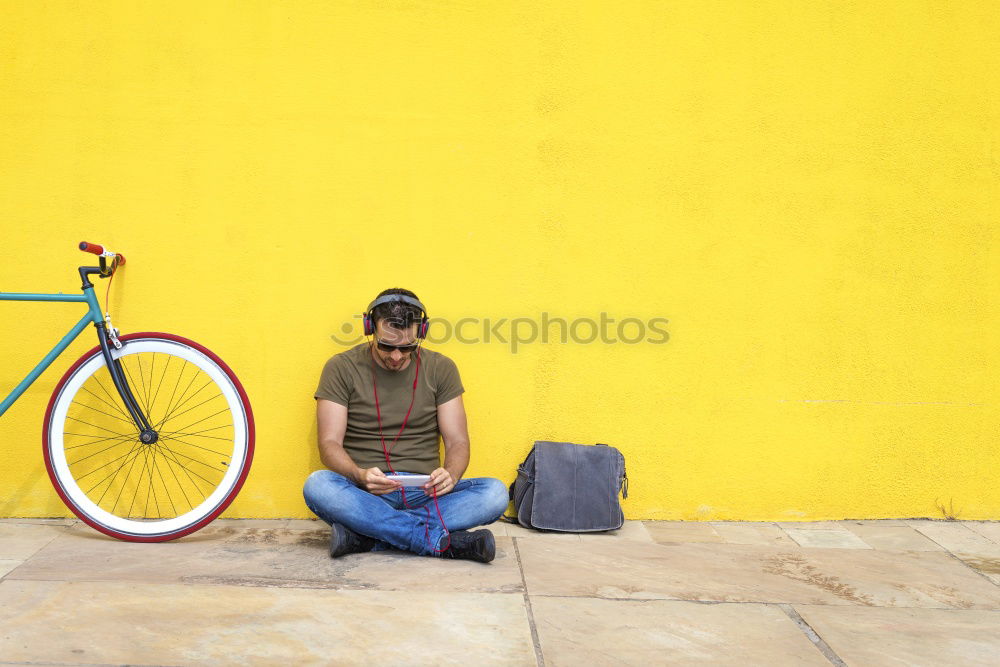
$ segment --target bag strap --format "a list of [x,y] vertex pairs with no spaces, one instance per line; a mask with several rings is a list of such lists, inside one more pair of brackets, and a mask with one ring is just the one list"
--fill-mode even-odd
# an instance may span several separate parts
[[[508,488],[509,501],[514,501],[514,488],[516,480],[516,477],[514,482],[511,483]],[[504,522],[517,523],[516,518],[507,516],[505,513],[498,518]]]
[[[621,481],[619,485],[619,490],[622,494],[623,499],[628,499],[628,481],[627,472],[624,466],[624,460],[623,465],[622,477]],[[595,443],[595,446],[600,446],[611,447],[607,443]]]

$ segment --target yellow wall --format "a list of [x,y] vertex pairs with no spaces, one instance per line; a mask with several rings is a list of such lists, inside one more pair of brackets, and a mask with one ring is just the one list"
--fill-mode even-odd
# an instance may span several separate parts
[[[470,474],[511,478],[533,439],[613,443],[625,452],[632,483],[628,517],[675,519],[805,519],[942,515],[938,503],[964,518],[1000,518],[997,394],[997,246],[1000,104],[1000,3],[983,2],[551,2],[307,1],[293,2],[6,2],[0,5],[0,290],[75,291],[80,239],[106,243],[131,261],[111,293],[122,331],[164,330],[194,338],[216,351],[240,373],[257,413],[258,447],[253,472],[228,516],[307,516],[300,483],[317,464],[312,393],[323,361],[341,349],[330,338],[382,288],[401,285],[417,292],[435,317],[517,318],[668,318],[666,344],[528,343],[438,344],[463,371],[474,451]],[[48,484],[40,452],[40,424],[48,394],[71,359],[93,344],[90,332],[0,421],[0,516],[59,515],[65,512]],[[78,316],[78,306],[1,303],[7,322],[0,382],[5,394]]]

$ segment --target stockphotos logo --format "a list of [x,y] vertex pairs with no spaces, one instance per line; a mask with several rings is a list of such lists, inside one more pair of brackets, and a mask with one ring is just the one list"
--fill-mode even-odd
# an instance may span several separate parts
[[[635,317],[616,319],[603,312],[597,318],[583,317],[572,319],[554,317],[544,311],[539,317],[492,318],[463,317],[453,322],[443,318],[431,318],[426,341],[437,344],[454,341],[464,344],[501,344],[509,346],[511,352],[516,354],[521,347],[537,343],[618,344],[632,345],[643,344],[663,344],[669,341],[666,318],[657,317],[646,320]],[[335,342],[345,346],[358,344],[365,339],[360,315],[356,315],[352,322],[344,322],[339,328],[341,332],[330,335]]]

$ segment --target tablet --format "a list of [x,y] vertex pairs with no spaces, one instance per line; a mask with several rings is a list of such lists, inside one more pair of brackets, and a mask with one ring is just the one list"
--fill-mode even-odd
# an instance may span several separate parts
[[385,475],[388,478],[395,481],[405,487],[420,487],[428,483],[430,479],[430,475],[412,474],[390,474]]

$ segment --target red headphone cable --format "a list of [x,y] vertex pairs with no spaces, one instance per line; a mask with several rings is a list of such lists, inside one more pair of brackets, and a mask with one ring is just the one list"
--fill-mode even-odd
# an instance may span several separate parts
[[[417,350],[415,374],[411,396],[411,401],[399,431],[387,449],[382,428],[379,397],[378,396],[374,355],[374,350],[372,350],[372,373],[375,402],[380,439],[387,465],[390,471],[395,474],[395,470],[391,463],[390,454],[407,425],[415,399],[415,393],[418,382],[420,366],[420,349],[418,346]],[[427,513],[427,521],[425,525],[425,538],[429,547],[436,553],[442,553],[450,547],[450,532],[444,522],[438,503],[436,490],[432,486],[431,494],[439,521],[448,539],[446,546],[441,550],[430,544],[429,525],[431,518],[430,510],[425,506],[423,507]],[[413,509],[406,500],[405,488],[401,487],[400,491],[404,506],[408,509]]]

